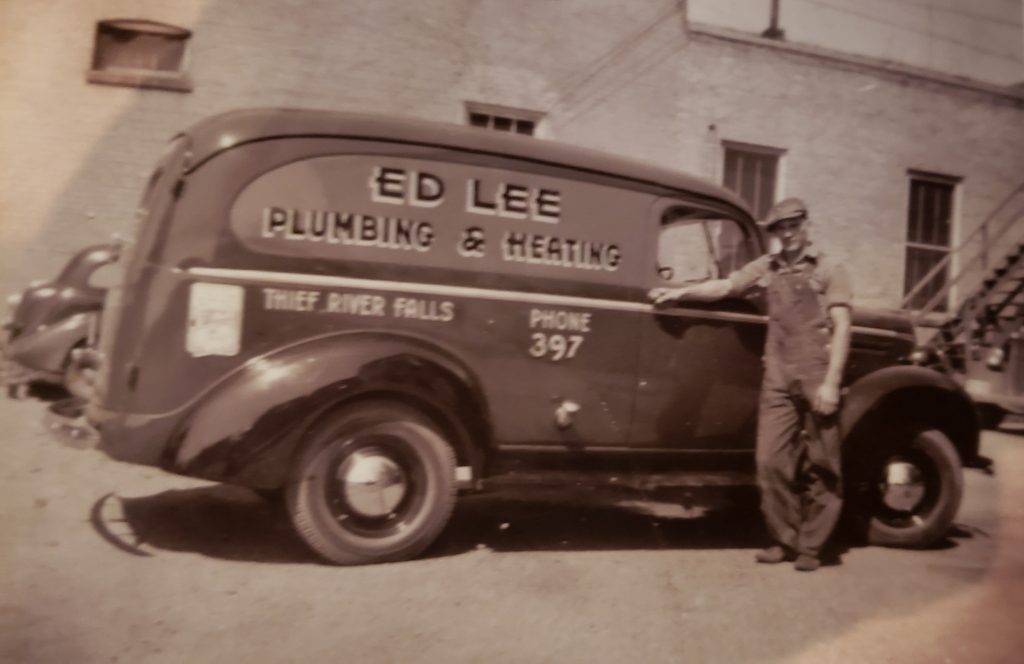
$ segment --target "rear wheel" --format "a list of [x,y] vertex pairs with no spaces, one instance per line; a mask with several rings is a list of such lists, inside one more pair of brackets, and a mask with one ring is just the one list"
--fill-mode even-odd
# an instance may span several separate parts
[[358,404],[325,418],[313,431],[294,468],[287,489],[287,504],[294,526],[311,548],[333,564],[359,564],[403,560],[417,556],[439,535],[451,513],[456,495],[454,482],[455,462],[453,450],[433,421],[404,404],[377,401]]
[[877,545],[920,548],[930,546],[947,533],[959,508],[963,489],[963,478],[959,455],[946,435],[936,429],[905,431],[892,448],[875,456],[871,463],[865,465],[867,476],[859,481],[860,494],[854,499],[866,520],[868,542]]

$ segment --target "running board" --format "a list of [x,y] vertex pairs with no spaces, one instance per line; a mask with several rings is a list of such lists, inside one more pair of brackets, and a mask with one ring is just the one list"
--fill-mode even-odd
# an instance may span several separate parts
[[537,487],[560,488],[605,487],[618,487],[640,491],[673,488],[712,488],[756,486],[756,479],[753,473],[740,471],[722,470],[681,471],[662,473],[623,473],[589,470],[583,471],[538,470],[534,471],[513,471],[483,478],[479,481],[482,489],[489,490],[507,488]]

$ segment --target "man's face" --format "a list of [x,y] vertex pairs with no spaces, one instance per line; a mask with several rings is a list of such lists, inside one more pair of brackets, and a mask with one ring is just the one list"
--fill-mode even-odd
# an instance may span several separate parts
[[807,223],[804,218],[796,218],[792,219],[786,219],[778,222],[771,227],[770,232],[779,242],[783,252],[799,254],[803,250],[807,243],[807,232],[806,227]]

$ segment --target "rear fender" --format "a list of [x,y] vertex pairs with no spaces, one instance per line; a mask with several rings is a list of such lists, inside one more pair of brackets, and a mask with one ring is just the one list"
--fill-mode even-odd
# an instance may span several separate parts
[[391,398],[417,406],[438,423],[453,443],[459,463],[473,466],[478,472],[482,464],[481,448],[488,443],[489,431],[487,406],[477,380],[464,364],[448,352],[421,339],[383,333],[346,333],[308,340],[270,354],[251,359],[203,396],[171,437],[161,465],[174,472],[256,487],[274,488],[283,484],[293,456],[305,433],[322,413],[361,398]]
[[840,415],[840,426],[844,436],[845,455],[857,456],[859,452],[882,445],[891,438],[885,432],[909,425],[925,425],[939,430],[946,434],[957,449],[964,464],[970,464],[978,458],[979,430],[974,408],[968,395],[948,376],[930,369],[914,366],[895,366],[882,369],[863,377],[848,389]]

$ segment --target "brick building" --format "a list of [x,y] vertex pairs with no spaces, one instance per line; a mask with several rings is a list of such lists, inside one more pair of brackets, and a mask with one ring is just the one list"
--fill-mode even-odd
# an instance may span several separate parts
[[1024,93],[1021,89],[822,46],[761,37],[755,32],[688,22],[686,2],[677,0],[534,0],[513,4],[489,0],[423,0],[414,6],[400,0],[59,0],[51,3],[11,0],[0,5],[0,254],[0,282],[8,289],[25,280],[50,274],[73,250],[117,232],[128,233],[143,182],[167,138],[180,128],[215,112],[250,106],[314,107],[411,116],[445,122],[485,124],[612,152],[693,173],[739,188],[757,208],[785,195],[802,195],[810,204],[820,242],[847,262],[856,281],[858,304],[899,306],[907,282],[972,234],[1024,181]]

